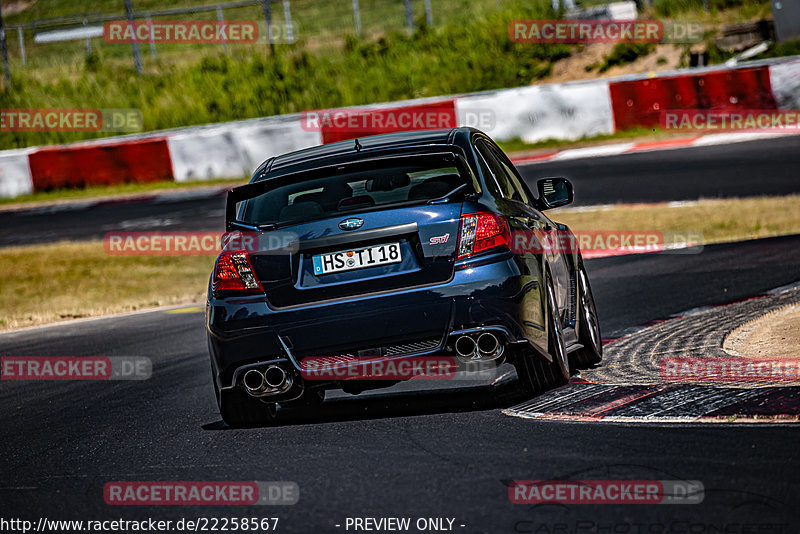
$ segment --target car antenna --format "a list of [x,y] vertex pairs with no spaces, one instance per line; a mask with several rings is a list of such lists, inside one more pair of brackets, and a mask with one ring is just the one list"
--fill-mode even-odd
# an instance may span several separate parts
[[361,148],[362,150],[362,146],[359,142],[358,138],[356,138],[354,143],[354,147],[357,152],[360,152]]

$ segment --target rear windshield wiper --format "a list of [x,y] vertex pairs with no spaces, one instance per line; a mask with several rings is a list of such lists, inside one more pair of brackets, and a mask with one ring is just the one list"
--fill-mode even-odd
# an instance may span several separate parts
[[273,223],[263,224],[252,224],[243,222],[241,221],[235,220],[230,222],[230,225],[241,229],[255,231],[268,231],[275,230],[279,226]]
[[451,196],[452,196],[463,189],[467,187],[467,184],[461,184],[456,188],[441,196],[427,201],[426,204],[432,204],[445,203],[449,201]]

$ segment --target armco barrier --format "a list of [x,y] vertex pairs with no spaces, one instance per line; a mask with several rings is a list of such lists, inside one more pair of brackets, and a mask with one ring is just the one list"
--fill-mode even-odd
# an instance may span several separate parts
[[31,193],[33,189],[28,156],[32,149],[19,149],[0,152],[0,198],[11,198]]
[[711,72],[701,74],[653,78],[610,83],[610,90],[616,131],[637,127],[651,127],[660,125],[661,112],[674,109],[710,109],[719,110],[756,109],[761,110],[776,109],[776,103],[771,90],[769,67],[757,67]]
[[[530,143],[548,139],[574,140],[589,136],[614,133],[614,126],[608,82],[600,80],[587,83],[542,85],[511,89],[457,98],[455,103],[460,125],[476,126],[498,141],[518,138]],[[482,116],[487,110],[494,120],[492,125],[469,124],[470,119]]]
[[144,183],[165,180],[172,180],[172,172],[168,147],[165,138],[152,138],[109,144],[92,144],[70,145],[34,150],[29,156],[31,175],[34,190],[41,191],[65,187],[80,187],[129,183]]

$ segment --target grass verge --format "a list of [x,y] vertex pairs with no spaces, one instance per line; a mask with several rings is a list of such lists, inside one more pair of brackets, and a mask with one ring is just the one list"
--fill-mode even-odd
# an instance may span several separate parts
[[590,209],[568,208],[553,211],[550,215],[553,219],[568,225],[573,230],[666,231],[689,231],[702,232],[706,244],[768,237],[800,233],[800,194],[776,197],[756,197],[741,199],[707,199],[694,202],[613,206],[608,206]]
[[[0,270],[5,276],[0,289],[0,331],[75,318],[97,316],[164,305],[199,302],[204,299],[207,281],[215,259],[210,256],[113,256],[106,254],[101,241],[83,243],[67,242],[0,249]],[[701,231],[707,244],[711,243],[800,233],[800,194],[781,197],[762,197],[742,199],[703,200],[678,206],[668,204],[608,207],[595,209],[563,209],[553,212],[553,218],[568,225],[574,230],[620,230]]]
[[197,302],[204,298],[207,280],[213,266],[214,258],[210,256],[118,256],[106,254],[101,241],[79,243],[69,242],[8,248],[0,250],[0,272],[4,273],[4,281],[0,288],[0,329],[17,328],[69,319],[104,315],[164,305]]
[[[609,134],[601,134],[589,137],[585,137],[572,141],[566,141],[562,139],[548,139],[531,143],[518,138],[511,139],[504,141],[497,141],[498,146],[506,153],[535,151],[533,150],[555,148],[559,149],[578,148],[587,146],[605,144],[616,141],[631,141],[635,140],[652,141],[680,137],[691,137],[691,131],[688,136],[686,132],[667,132],[657,128],[633,128]],[[509,154],[512,158],[518,154]]]

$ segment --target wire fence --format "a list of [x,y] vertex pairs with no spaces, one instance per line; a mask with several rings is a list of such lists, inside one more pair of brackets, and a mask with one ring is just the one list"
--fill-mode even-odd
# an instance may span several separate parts
[[108,1],[102,5],[119,8],[106,11],[96,10],[57,17],[37,19],[22,23],[7,23],[4,30],[10,68],[27,70],[67,65],[100,55],[105,60],[130,59],[133,54],[138,71],[148,61],[207,51],[208,44],[156,42],[153,38],[126,45],[108,42],[107,24],[113,21],[127,21],[131,24],[155,24],[168,21],[212,21],[219,23],[234,21],[251,21],[259,26],[257,42],[243,44],[223,41],[212,45],[226,52],[237,47],[259,47],[265,50],[286,44],[302,43],[312,48],[343,44],[347,36],[370,38],[393,32],[415,32],[422,26],[434,27],[440,24],[466,22],[488,11],[500,9],[507,0],[305,0],[242,0],[200,5],[181,6],[164,9],[138,9],[134,4],[128,13],[125,9],[130,0]]

